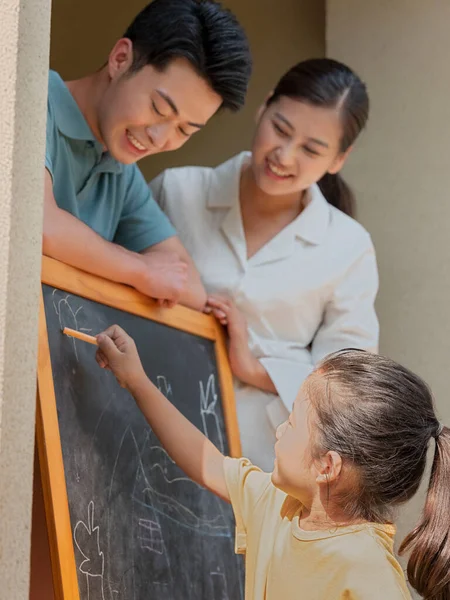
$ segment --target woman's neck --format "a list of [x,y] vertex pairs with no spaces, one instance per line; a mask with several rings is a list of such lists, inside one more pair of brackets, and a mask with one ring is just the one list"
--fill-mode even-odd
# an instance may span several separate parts
[[265,193],[256,185],[250,163],[243,167],[241,174],[239,195],[241,214],[247,249],[247,258],[249,259],[274,238],[293,221],[297,218],[303,209],[303,203],[304,193],[298,193],[288,196],[271,196]]

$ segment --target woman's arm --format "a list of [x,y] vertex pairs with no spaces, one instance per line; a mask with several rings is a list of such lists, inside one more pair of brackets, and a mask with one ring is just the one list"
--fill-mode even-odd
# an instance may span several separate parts
[[208,298],[208,309],[218,318],[222,325],[226,326],[229,334],[229,356],[230,366],[233,373],[238,379],[247,384],[258,388],[268,392],[276,394],[277,390],[267,371],[257,358],[253,355],[249,347],[248,334],[248,327],[244,316],[237,308],[232,300],[216,296]]
[[346,348],[356,348],[374,352],[378,352],[379,326],[374,304],[378,289],[378,274],[374,250],[371,246],[354,263],[336,287],[330,300],[325,309],[323,321],[312,343],[311,353],[314,365],[332,352]]

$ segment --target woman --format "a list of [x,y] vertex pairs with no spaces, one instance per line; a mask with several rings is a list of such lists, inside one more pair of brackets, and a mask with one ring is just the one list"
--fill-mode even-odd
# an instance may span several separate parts
[[349,347],[377,351],[378,324],[374,308],[378,279],[374,250],[369,234],[353,218],[353,195],[338,174],[349,155],[355,140],[367,121],[369,104],[365,85],[347,66],[329,59],[315,59],[299,63],[284,75],[259,112],[251,153],[244,152],[216,168],[191,167],[166,170],[150,184],[156,199],[173,223],[184,245],[194,260],[209,294],[208,307],[228,328],[230,362],[234,374],[238,417],[244,455],[266,470],[272,470],[276,426],[285,420],[302,382],[324,356],[334,351]]

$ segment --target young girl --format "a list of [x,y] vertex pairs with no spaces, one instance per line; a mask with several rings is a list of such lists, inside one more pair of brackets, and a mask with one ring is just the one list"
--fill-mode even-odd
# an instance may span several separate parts
[[145,375],[133,340],[117,325],[98,335],[97,363],[113,372],[121,385],[130,391],[154,431],[172,458],[188,476],[232,504],[237,525],[236,551],[246,554],[246,600],[397,600],[410,598],[403,573],[393,553],[394,526],[390,523],[392,509],[412,497],[418,489],[424,470],[429,442],[434,437],[436,446],[428,494],[422,521],[403,543],[401,550],[411,550],[408,568],[408,580],[426,600],[448,600],[450,596],[450,492],[450,430],[437,421],[430,392],[420,378],[389,359],[359,350],[342,350],[327,357],[304,382],[288,420],[278,428],[273,474],[265,474],[246,459],[228,459],[166,399]]
[[283,76],[259,112],[251,153],[243,152],[216,168],[189,167],[165,171],[150,184],[155,198],[173,223],[181,240],[194,261],[210,297],[208,306],[228,328],[230,364],[234,374],[238,418],[244,454],[266,470],[272,469],[276,427],[288,416],[300,385],[321,359],[331,352],[347,347],[377,351],[378,324],[374,308],[378,279],[374,249],[369,235],[354,219],[353,195],[338,175],[368,117],[369,103],[365,86],[356,74],[345,65],[330,59],[316,59],[298,63]]

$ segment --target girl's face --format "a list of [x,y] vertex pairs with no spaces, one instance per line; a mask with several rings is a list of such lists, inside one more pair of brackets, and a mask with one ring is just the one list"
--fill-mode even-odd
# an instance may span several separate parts
[[317,482],[318,470],[311,456],[310,449],[310,431],[311,423],[310,414],[311,410],[310,403],[302,388],[294,404],[293,410],[287,421],[279,426],[276,433],[277,441],[275,445],[275,461],[272,476],[272,482],[278,488],[308,505],[317,490]]
[[258,187],[269,195],[289,195],[303,191],[318,181],[327,173],[337,173],[342,167],[349,152],[341,153],[340,148],[342,133],[339,110],[335,108],[321,108],[283,96],[264,109],[259,119],[252,149],[252,172]]

